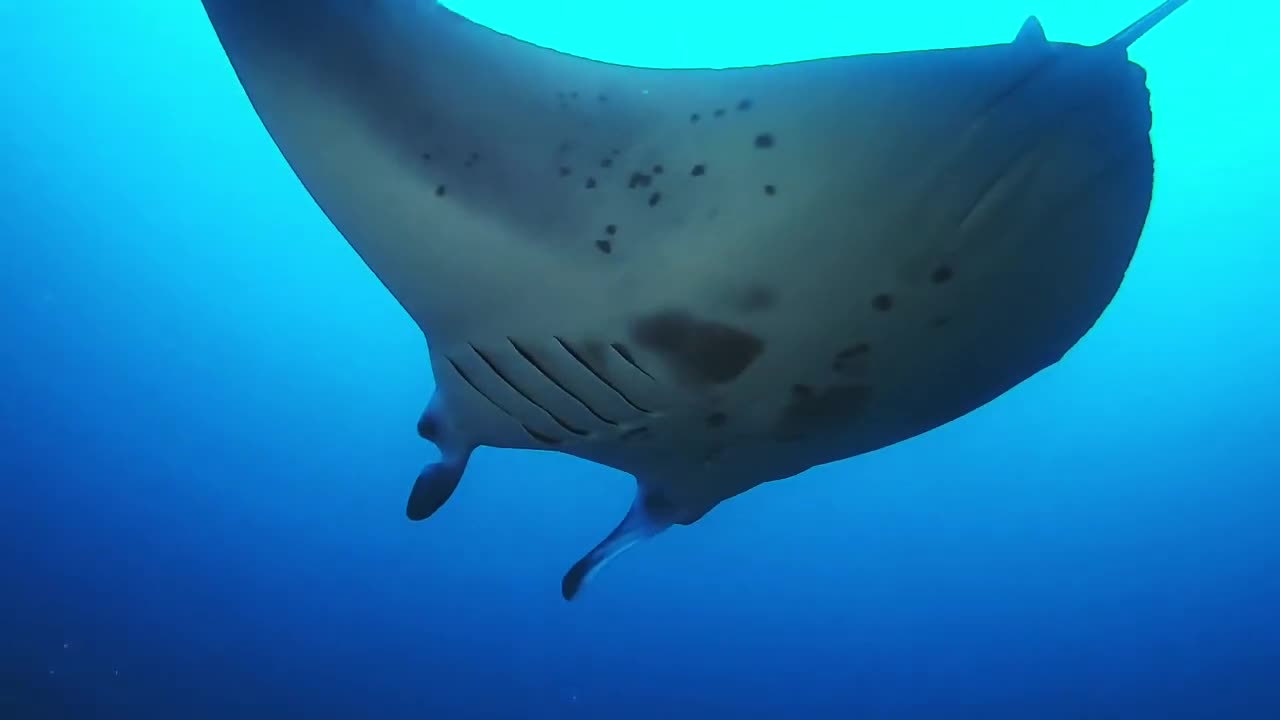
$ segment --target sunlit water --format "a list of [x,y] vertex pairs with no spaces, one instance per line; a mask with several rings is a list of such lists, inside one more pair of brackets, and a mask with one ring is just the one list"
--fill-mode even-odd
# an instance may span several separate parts
[[[421,335],[309,199],[259,125],[197,1],[0,0],[1,156],[0,334],[0,718],[337,718],[1227,718],[1280,718],[1280,490],[1280,392],[1275,369],[1280,347],[1280,157],[1275,4],[1195,0],[1132,49],[1152,87],[1157,180],[1150,222],[1124,285],[1099,325],[1065,360],[968,417],[914,440],[755,490],[619,559],[572,605],[559,599],[560,574],[620,518],[632,495],[628,477],[563,455],[482,450],[449,507],[421,526],[402,519],[410,480],[435,453],[412,432],[432,386]],[[541,44],[600,59],[659,66],[756,64],[852,53],[1007,42],[1032,12],[1056,41],[1099,42],[1149,9],[1155,0],[807,1],[649,0],[645,2],[456,0],[452,6],[482,22]]]

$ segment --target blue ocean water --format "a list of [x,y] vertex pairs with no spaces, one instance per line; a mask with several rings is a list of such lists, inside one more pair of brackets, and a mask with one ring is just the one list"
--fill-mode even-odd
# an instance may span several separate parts
[[[571,605],[558,595],[561,573],[616,523],[632,499],[629,477],[564,455],[482,449],[450,504],[426,524],[407,523],[402,508],[413,476],[436,452],[413,433],[432,386],[422,335],[310,200],[254,116],[197,1],[0,0],[0,148],[6,167],[0,179],[0,718],[523,718],[1280,718],[1280,380],[1280,167],[1277,6],[1257,0],[1194,0],[1131,50],[1150,73],[1158,177],[1150,220],[1124,285],[1100,323],[1064,360],[969,416],[918,438],[752,491],[618,559]],[[661,66],[761,64],[842,54],[1006,42],[1033,12],[1056,41],[1099,42],[1151,8],[1155,0],[678,1],[456,0],[450,6],[480,22],[530,40],[598,59]]]

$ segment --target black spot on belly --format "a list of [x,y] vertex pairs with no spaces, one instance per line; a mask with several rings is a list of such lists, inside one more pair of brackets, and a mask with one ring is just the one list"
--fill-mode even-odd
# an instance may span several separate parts
[[798,385],[793,387],[790,398],[778,420],[777,431],[782,437],[791,437],[849,422],[862,413],[871,394],[871,388],[865,385],[842,385],[829,387],[819,392],[808,386]]
[[597,240],[595,244],[600,251],[605,254],[610,254],[612,251],[612,243],[607,240]]
[[893,297],[887,293],[883,293],[875,296],[872,300],[872,304],[873,308],[879,311],[887,311],[891,309],[893,305]]
[[641,345],[662,356],[671,368],[682,380],[693,383],[718,384],[729,382],[746,370],[765,348],[761,339],[740,329],[719,323],[699,320],[682,311],[666,311],[635,321],[631,331],[633,338]]
[[936,284],[940,284],[945,283],[951,279],[954,274],[952,269],[949,266],[943,265],[935,269],[931,276],[931,280]]
[[762,133],[757,135],[754,142],[755,147],[759,149],[767,149],[772,148],[775,144],[775,137],[770,133]]

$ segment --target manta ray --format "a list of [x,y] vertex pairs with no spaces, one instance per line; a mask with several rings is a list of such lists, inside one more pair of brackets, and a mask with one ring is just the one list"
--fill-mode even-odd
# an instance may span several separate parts
[[1009,44],[848,56],[755,67],[656,69],[605,63],[565,54],[499,33],[425,0],[202,0],[215,32],[263,125],[319,207],[424,333],[436,386],[416,429],[441,452],[416,478],[406,507],[410,520],[428,518],[453,494],[474,450],[482,446],[567,453],[635,476],[637,496],[621,524],[564,575],[562,594],[572,600],[588,577],[623,550],[674,525],[691,525],[718,504],[760,485],[918,436],[984,405],[1060,359],[1096,322],[1119,288],[1147,219],[1153,191],[1152,116],[1144,69],[1128,59],[1128,47],[1187,1],[1170,0],[1095,47],[1049,41],[1033,16]]

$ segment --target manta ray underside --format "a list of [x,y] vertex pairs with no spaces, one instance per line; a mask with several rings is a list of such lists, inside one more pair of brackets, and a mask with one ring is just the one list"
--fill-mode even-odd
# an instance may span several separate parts
[[1128,60],[1126,48],[1186,1],[1171,0],[1097,47],[1049,42],[1034,18],[1006,45],[843,57],[752,68],[659,70],[591,62],[506,37],[423,0],[204,0],[208,15],[264,125],[319,205],[427,337],[437,387],[418,428],[443,454],[419,476],[408,501],[408,516],[423,519],[446,503],[477,446],[558,450],[628,472],[637,478],[637,499],[620,526],[567,573],[562,587],[568,599],[605,560],[674,524],[691,524],[723,500],[821,464],[885,447],[966,414],[1060,359],[1093,325],[1118,289],[1146,220],[1153,186],[1150,107],[1143,69]]

